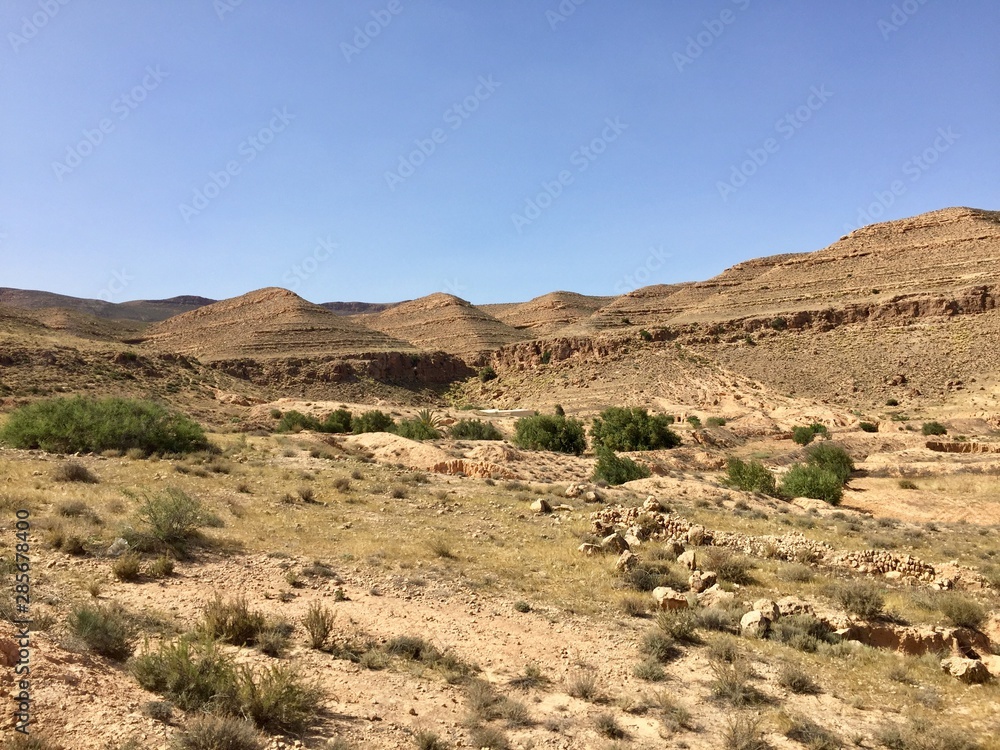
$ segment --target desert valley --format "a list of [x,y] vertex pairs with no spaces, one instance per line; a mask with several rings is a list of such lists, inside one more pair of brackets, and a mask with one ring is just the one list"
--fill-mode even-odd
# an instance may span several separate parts
[[[1000,211],[950,208],[861,228],[826,247],[747,260],[706,281],[650,286],[609,298],[557,291],[526,302],[476,305],[443,292],[401,303],[315,303],[273,286],[221,301],[190,296],[118,304],[0,288],[0,681],[3,748],[153,750],[164,748],[521,748],[887,748],[891,750],[998,750],[1000,734]],[[25,705],[32,720],[30,737],[15,730]],[[21,642],[25,614],[31,618],[29,650]],[[12,583],[28,572],[31,596]]]

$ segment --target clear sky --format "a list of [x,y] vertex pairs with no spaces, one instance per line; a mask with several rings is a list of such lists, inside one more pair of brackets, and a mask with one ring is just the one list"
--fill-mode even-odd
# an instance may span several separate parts
[[559,288],[589,294],[617,294],[645,284],[705,279],[746,258],[823,248],[857,225],[955,205],[1000,209],[1000,4],[994,0],[841,0],[835,3],[750,0],[493,0],[0,0],[0,284],[117,301],[192,293],[221,299],[266,286],[288,286],[312,301],[396,301],[444,290],[478,303],[524,300]]

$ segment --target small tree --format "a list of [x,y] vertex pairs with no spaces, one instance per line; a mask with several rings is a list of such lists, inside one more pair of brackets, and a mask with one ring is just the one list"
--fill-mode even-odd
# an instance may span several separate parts
[[781,493],[788,497],[804,497],[823,500],[833,505],[839,504],[843,495],[843,485],[839,478],[834,472],[816,465],[798,464],[791,468],[782,481]]
[[590,432],[595,447],[601,446],[617,451],[651,450],[675,447],[681,443],[681,438],[668,427],[673,420],[663,415],[651,415],[644,409],[636,407],[631,408],[611,407],[603,411],[593,422]]
[[820,444],[813,445],[806,449],[807,463],[832,472],[842,484],[847,482],[855,467],[851,458],[844,448],[836,444],[824,442]]
[[480,440],[502,440],[503,437],[499,430],[490,422],[486,422],[476,419],[464,419],[455,423],[449,430],[449,436],[455,439]]
[[554,415],[534,415],[536,416],[521,418],[515,425],[515,434],[513,442],[521,448],[533,450],[547,450],[580,455],[586,449],[586,440],[582,423],[575,419]]
[[321,426],[322,432],[337,433],[350,433],[352,430],[352,416],[351,412],[345,409],[337,409],[328,415]]
[[617,456],[613,450],[605,447],[598,447],[597,452],[598,459],[593,474],[594,481],[603,481],[612,486],[619,485],[629,481],[648,477],[652,474],[648,468],[635,462],[627,457]]
[[776,482],[772,473],[761,463],[757,461],[746,462],[736,458],[730,458],[727,463],[727,471],[725,481],[727,485],[748,492],[758,492],[768,495],[776,495]]
[[395,428],[395,422],[390,416],[379,410],[371,410],[365,412],[352,420],[352,433],[359,434],[373,432],[393,432]]
[[497,374],[493,367],[487,364],[478,371],[478,376],[481,382],[487,382],[497,378]]

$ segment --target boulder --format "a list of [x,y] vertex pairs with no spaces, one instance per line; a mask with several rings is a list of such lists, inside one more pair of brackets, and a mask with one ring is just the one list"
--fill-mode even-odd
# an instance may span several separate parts
[[959,680],[968,684],[981,684],[989,681],[992,677],[989,671],[982,661],[958,657],[952,657],[942,660],[941,665],[943,670]]
[[567,498],[574,498],[579,497],[582,493],[585,486],[582,485],[570,484],[567,488],[564,493]]
[[657,604],[657,607],[662,610],[669,610],[684,609],[689,607],[687,596],[668,587],[657,587],[652,593],[653,597]]
[[766,598],[762,598],[753,602],[752,609],[764,615],[768,620],[773,621],[778,619],[781,614],[779,608],[775,602]]
[[689,543],[695,546],[700,546],[705,538],[705,528],[702,526],[697,524],[690,527],[686,534],[686,538]]
[[650,496],[643,502],[642,509],[648,512],[662,512],[663,507],[659,501],[653,496]]
[[601,548],[607,552],[620,553],[630,550],[629,543],[619,533],[615,532],[603,538],[600,544]]
[[598,503],[602,501],[601,496],[597,492],[593,491],[589,491],[584,493],[583,497],[586,502],[593,503]]
[[689,578],[689,584],[690,590],[696,593],[700,593],[717,584],[717,574],[712,571],[708,571],[704,572],[695,570]]
[[642,542],[640,539],[633,531],[629,530],[624,533],[623,537],[626,542],[630,548],[635,548],[641,546]]
[[791,616],[803,614],[814,614],[813,606],[803,600],[793,596],[787,596],[779,599],[776,603],[780,616]]
[[682,565],[693,571],[697,568],[696,552],[693,550],[688,550],[677,556],[677,562]]
[[621,572],[628,572],[634,569],[639,564],[639,557],[630,551],[626,551],[621,553],[621,554],[616,561],[615,566],[616,571]]
[[584,554],[589,555],[594,555],[599,554],[605,551],[599,546],[594,544],[587,543],[583,543],[578,547],[578,551]]
[[740,632],[742,636],[762,638],[766,637],[770,631],[771,621],[765,614],[757,610],[753,610],[742,616],[740,623]]
[[534,513],[547,514],[552,512],[552,508],[549,502],[543,498],[538,498],[531,504],[530,508]]
[[704,607],[721,607],[735,600],[735,594],[724,590],[717,584],[710,587],[698,596],[699,603]]

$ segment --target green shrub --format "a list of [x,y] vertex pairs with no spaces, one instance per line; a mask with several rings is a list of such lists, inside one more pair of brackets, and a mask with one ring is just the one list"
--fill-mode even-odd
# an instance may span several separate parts
[[810,427],[804,426],[793,427],[792,436],[793,441],[797,444],[805,446],[812,442],[815,436],[814,432]]
[[593,421],[590,433],[594,447],[604,447],[614,451],[633,451],[672,448],[680,444],[681,438],[668,427],[672,423],[663,415],[649,415],[646,409],[635,407],[630,408],[612,407],[603,411]]
[[136,512],[138,518],[149,530],[125,536],[134,548],[145,550],[164,545],[179,552],[185,551],[190,544],[200,538],[200,528],[210,525],[212,521],[210,514],[206,513],[200,501],[177,488],[167,488],[154,495],[148,495]]
[[207,450],[210,446],[201,427],[184,415],[170,411],[154,402],[115,398],[96,400],[77,397],[45,400],[15,410],[0,431],[0,441],[16,448],[35,449],[58,453],[99,453],[110,450],[173,454]]
[[986,620],[987,612],[981,604],[969,596],[958,592],[948,592],[940,597],[938,608],[955,627],[961,627],[978,630]]
[[710,427],[718,427],[725,426],[727,422],[726,418],[718,417],[709,417],[706,421],[706,425]]
[[649,469],[627,457],[617,456],[614,451],[607,448],[602,447],[597,449],[597,460],[592,477],[593,481],[602,481],[613,487],[631,481],[648,477],[652,474]]
[[497,378],[497,374],[493,367],[487,364],[478,371],[478,377],[481,382],[487,382]]
[[74,608],[70,614],[68,622],[69,630],[83,641],[89,649],[103,656],[116,660],[126,660],[131,654],[133,649],[131,641],[135,631],[130,616],[120,605],[114,604],[99,606],[85,604]]
[[441,434],[438,430],[424,421],[417,419],[400,421],[396,427],[395,431],[399,436],[413,440],[427,440],[440,438]]
[[112,566],[112,570],[113,574],[118,580],[128,582],[136,581],[140,577],[141,567],[141,557],[136,553],[132,551],[123,554],[115,560]]
[[476,419],[464,419],[459,421],[450,427],[449,432],[450,437],[455,439],[478,440],[503,440],[501,432],[492,423],[483,421]]
[[771,328],[778,331],[785,330],[787,327],[787,322],[786,318],[782,317],[777,317],[772,319],[769,324]]
[[874,433],[878,432],[878,425],[870,422],[860,422],[859,427],[863,432],[870,433]]
[[640,329],[639,334],[643,341],[649,342],[653,340],[653,336],[648,330],[644,329]]
[[303,682],[299,677],[294,666],[289,664],[273,666],[254,673],[246,664],[240,667],[237,674],[237,697],[240,713],[251,720],[262,729],[275,732],[300,732],[314,720],[319,710],[320,691],[314,686]]
[[808,447],[806,451],[806,460],[808,465],[815,466],[833,473],[842,484],[846,483],[854,469],[854,464],[848,453],[841,446],[827,442]]
[[555,415],[537,415],[519,419],[515,425],[515,434],[513,442],[521,448],[532,450],[546,450],[578,455],[582,454],[586,447],[586,443],[583,424],[577,420]]
[[834,599],[850,614],[866,619],[872,619],[882,614],[884,609],[884,590],[871,582],[860,580],[844,582],[836,586],[833,590]]
[[702,424],[700,418],[696,415],[692,415],[687,417],[686,421],[690,424],[692,428],[697,429],[701,428]]
[[245,599],[240,597],[227,601],[222,599],[218,593],[205,607],[201,628],[206,636],[237,646],[253,646],[267,625],[264,615],[259,612],[251,611]]
[[291,410],[283,414],[276,428],[277,432],[298,432],[304,430],[319,431],[320,427],[319,421],[314,417],[307,415],[295,410]]
[[354,434],[358,434],[374,432],[390,432],[394,431],[395,423],[393,419],[388,415],[379,410],[370,410],[353,419],[352,424],[352,430]]
[[942,424],[935,421],[923,423],[922,430],[923,435],[928,436],[938,436],[947,434],[947,428]]
[[329,433],[348,433],[352,432],[352,415],[350,411],[343,409],[337,409],[329,414],[321,424],[321,431]]
[[784,476],[781,486],[781,494],[787,497],[804,497],[823,500],[832,505],[838,505],[843,495],[843,486],[838,476],[831,471],[815,465],[796,464]]
[[899,406],[900,402],[895,398],[889,398],[886,402],[886,406],[893,407]]
[[172,745],[175,750],[263,750],[264,746],[262,739],[252,724],[243,719],[205,714],[196,717],[189,722],[184,730],[177,736]]
[[772,496],[776,494],[776,481],[772,473],[761,463],[757,461],[746,462],[737,458],[730,458],[727,462],[727,469],[724,483],[731,487],[750,492],[757,492]]
[[301,622],[306,631],[310,647],[317,650],[321,650],[326,646],[333,631],[335,616],[333,612],[318,602],[314,602],[310,607]]

